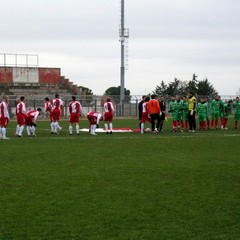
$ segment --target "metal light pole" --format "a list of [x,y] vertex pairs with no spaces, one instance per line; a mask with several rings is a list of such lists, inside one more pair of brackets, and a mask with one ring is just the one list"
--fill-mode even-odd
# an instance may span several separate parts
[[124,114],[124,103],[125,95],[124,91],[125,87],[125,38],[127,38],[129,37],[129,33],[128,29],[125,29],[125,11],[124,0],[121,0],[121,25],[119,33],[121,46],[121,58],[120,77],[120,115],[123,116]]

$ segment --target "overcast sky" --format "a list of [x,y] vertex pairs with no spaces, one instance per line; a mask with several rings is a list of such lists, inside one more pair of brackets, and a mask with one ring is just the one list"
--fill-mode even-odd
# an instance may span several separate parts
[[[125,0],[125,27],[130,30],[128,68],[126,72],[125,87],[130,90],[132,95],[140,95],[152,92],[163,79],[167,84],[176,77],[181,80],[191,80],[194,72],[198,77],[198,81],[207,78],[221,95],[234,95],[240,89],[240,0]],[[120,46],[119,37],[120,15],[120,0],[60,0],[56,1],[44,0],[9,0],[1,2],[0,28],[0,53],[20,53],[39,54],[39,67],[61,67],[61,73],[75,83],[92,89],[94,94],[103,94],[107,88],[120,85]]]

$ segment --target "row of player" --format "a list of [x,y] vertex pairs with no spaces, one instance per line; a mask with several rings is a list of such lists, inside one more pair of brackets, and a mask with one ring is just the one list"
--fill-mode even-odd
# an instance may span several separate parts
[[139,112],[139,125],[141,133],[144,133],[145,123],[147,121],[151,123],[151,130],[153,133],[157,133],[161,132],[163,128],[163,124],[167,114],[171,114],[172,120],[172,131],[175,132],[179,129],[183,132],[183,131],[196,132],[196,121],[195,116],[198,115],[200,130],[213,129],[217,129],[219,125],[219,122],[221,122],[221,128],[227,130],[227,124],[229,115],[230,115],[234,109],[234,126],[236,130],[238,127],[238,123],[240,119],[240,106],[239,97],[233,100],[229,100],[225,102],[220,99],[220,96],[216,95],[212,101],[208,103],[207,98],[200,98],[200,102],[198,104],[196,98],[190,90],[188,96],[184,96],[181,100],[180,96],[171,96],[171,99],[169,103],[169,108],[167,112],[166,106],[167,106],[164,96],[158,99],[157,95],[152,95],[151,98],[147,96],[143,96],[141,101],[138,106]]
[[[27,135],[35,137],[36,135],[36,128],[38,116],[41,114],[42,110],[40,107],[35,110],[26,111],[25,98],[26,97],[22,96],[17,101],[16,110],[17,124],[15,136],[22,137],[25,126],[27,131]],[[90,135],[96,135],[96,129],[100,121],[104,119],[105,123],[104,125],[107,133],[112,134],[113,125],[112,123],[114,108],[110,98],[107,98],[103,108],[104,110],[104,117],[100,112],[92,111],[87,114],[87,118],[89,122]],[[55,98],[50,100],[47,96],[45,99],[45,103],[44,110],[49,114],[50,122],[51,133],[59,134],[62,129],[59,124],[60,118],[61,109],[63,108],[63,101],[60,99],[59,94],[55,94]],[[73,133],[73,124],[75,124],[76,132],[79,136],[79,126],[80,116],[83,116],[83,113],[81,103],[77,101],[75,96],[72,96],[72,100],[69,104],[69,111],[70,115],[69,120],[69,134],[72,135]],[[2,101],[0,104],[0,139],[10,139],[6,137],[7,128],[10,118],[8,110],[8,96],[4,95]]]

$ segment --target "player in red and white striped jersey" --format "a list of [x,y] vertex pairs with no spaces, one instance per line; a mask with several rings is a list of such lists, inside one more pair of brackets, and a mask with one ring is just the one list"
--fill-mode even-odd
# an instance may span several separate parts
[[104,113],[105,129],[107,134],[109,133],[108,130],[110,130],[110,134],[112,134],[113,125],[112,123],[114,110],[114,107],[110,97],[109,96],[104,104],[103,109],[104,107]]
[[145,123],[146,121],[151,122],[150,116],[148,111],[147,110],[147,104],[150,99],[149,97],[145,97],[144,102],[142,105],[142,110],[141,125],[141,131],[140,131],[142,135],[144,133],[145,125]]
[[69,104],[69,111],[70,115],[69,122],[69,133],[71,136],[73,131],[72,128],[72,124],[75,123],[76,125],[76,132],[78,136],[79,134],[79,127],[80,115],[82,115],[82,107],[80,102],[78,101],[76,101],[76,97],[74,96],[72,96],[72,100]]
[[98,135],[95,133],[97,126],[98,128],[99,122],[103,120],[102,114],[98,112],[92,111],[93,112],[89,112],[87,115],[88,121],[89,119],[90,127],[90,134],[93,135]]
[[27,134],[28,136],[32,136],[35,137],[36,135],[36,129],[37,119],[40,114],[41,110],[41,108],[37,108],[37,110],[31,110],[26,113],[26,119],[25,117],[27,128]]
[[53,121],[52,112],[52,104],[48,97],[47,97],[43,100],[45,100],[45,105],[44,109],[45,107],[45,112],[48,112],[49,114],[50,122],[50,126],[51,130],[50,133],[53,133],[54,129],[54,128],[53,124],[54,125]]
[[16,135],[18,135],[18,137],[22,137],[23,129],[24,131],[25,120],[26,110],[25,101],[25,97],[23,96],[20,97],[20,102],[18,103],[16,107],[17,123]]
[[55,94],[55,98],[51,101],[52,105],[52,110],[53,126],[53,133],[59,133],[62,129],[59,125],[61,109],[63,108],[63,101],[59,98],[59,94]]
[[0,104],[0,139],[10,139],[6,137],[6,131],[9,120],[10,119],[8,109],[8,97],[9,96],[5,95],[4,94],[2,102]]

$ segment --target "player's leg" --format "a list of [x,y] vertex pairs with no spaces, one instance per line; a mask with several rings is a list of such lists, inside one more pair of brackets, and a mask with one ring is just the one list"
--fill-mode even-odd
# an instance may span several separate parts
[[32,124],[31,127],[31,133],[33,137],[36,137],[36,124]]
[[109,133],[108,130],[108,123],[105,118],[105,123],[104,124],[105,130],[107,134]]
[[77,135],[79,135],[80,127],[79,126],[79,122],[76,122],[76,131]]
[[211,127],[211,129],[214,129],[215,116],[213,112],[212,114]]
[[236,113],[235,112],[234,121],[235,119],[234,124],[235,129],[238,129],[238,122],[240,118],[240,114]]
[[194,111],[192,116],[192,120],[193,128],[192,132],[195,132],[196,130],[196,124],[195,111]]
[[69,122],[69,135],[72,135],[73,131],[72,128],[73,130],[72,124],[73,123]]
[[144,134],[145,123],[143,122],[141,122],[141,132],[140,130],[141,134]]
[[2,139],[10,139],[6,137],[6,127],[2,127],[1,129]]
[[112,135],[113,126],[112,122],[109,122],[110,135],[111,133]]
[[19,128],[18,137],[22,137],[22,135],[24,130],[25,120],[26,122],[25,117],[24,114],[23,116],[22,114],[19,118]]

